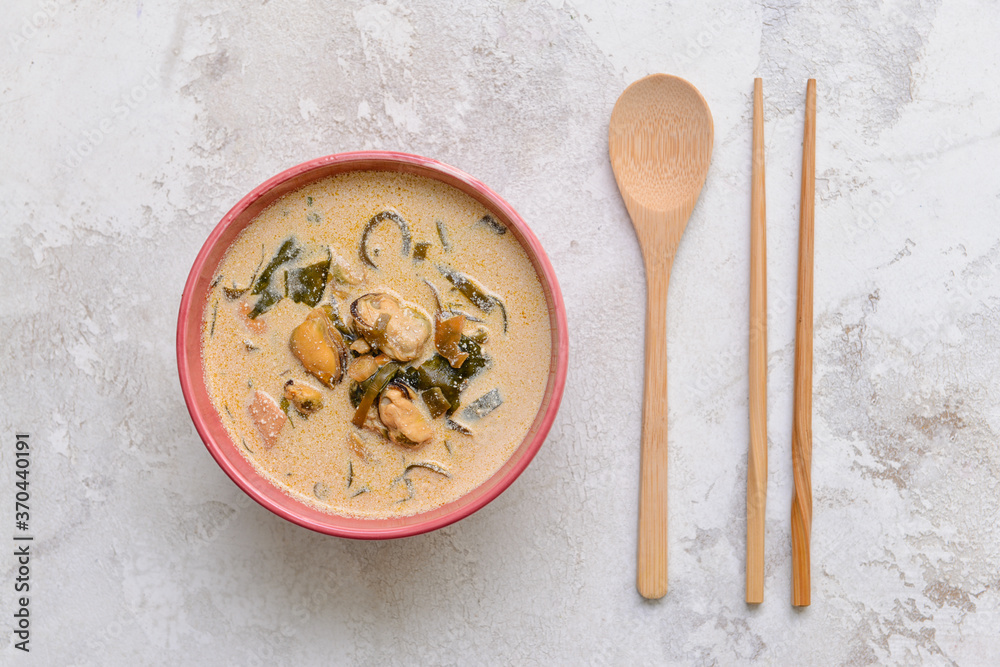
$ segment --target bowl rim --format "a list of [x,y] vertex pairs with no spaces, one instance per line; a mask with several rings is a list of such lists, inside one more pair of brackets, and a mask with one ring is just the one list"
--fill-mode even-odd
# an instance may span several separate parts
[[[416,535],[439,529],[467,517],[491,502],[508,488],[529,465],[545,440],[557,414],[564,390],[568,365],[568,336],[565,305],[554,269],[538,239],[518,213],[493,190],[461,170],[436,160],[412,154],[392,151],[353,151],[314,158],[282,171],[254,188],[227,212],[206,239],[193,264],[184,287],[178,314],[176,349],[179,378],[186,405],[199,436],[216,462],[233,482],[255,501],[273,513],[300,526],[325,534],[355,539],[389,539]],[[393,519],[363,519],[322,512],[329,522],[297,512],[300,508],[315,509],[292,497],[254,469],[255,479],[280,492],[281,502],[263,492],[223,454],[223,446],[236,447],[234,442],[218,443],[209,430],[206,419],[196,403],[194,394],[199,383],[204,387],[203,377],[193,371],[189,354],[193,337],[188,329],[191,316],[197,317],[199,364],[200,369],[200,310],[193,307],[201,301],[196,296],[196,285],[221,237],[250,207],[284,185],[313,171],[325,172],[332,167],[338,173],[367,170],[413,173],[444,182],[471,196],[515,226],[518,238],[528,255],[547,295],[552,331],[552,357],[546,391],[542,398],[542,405],[548,403],[540,422],[537,413],[533,426],[512,455],[492,476],[468,493],[442,506],[457,505],[453,510],[441,513],[436,510]],[[371,527],[337,525],[338,519],[353,524],[370,521]],[[281,192],[265,203],[270,204],[285,194]],[[438,514],[421,521],[422,514]],[[334,174],[322,173],[314,181]],[[288,191],[298,189],[307,183],[300,183]],[[525,449],[523,445],[530,435],[532,439]],[[507,465],[522,451],[513,465]],[[379,165],[395,167],[379,170]],[[471,502],[460,502],[471,495]],[[484,492],[476,492],[491,484]]]

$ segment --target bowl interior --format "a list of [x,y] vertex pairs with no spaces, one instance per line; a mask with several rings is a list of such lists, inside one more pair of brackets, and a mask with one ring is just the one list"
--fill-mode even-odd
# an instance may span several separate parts
[[[210,235],[194,263],[183,293],[178,321],[177,346],[179,374],[186,403],[197,430],[217,463],[254,500],[278,515],[310,529],[329,534],[362,539],[381,539],[414,535],[445,526],[468,515],[488,503],[510,485],[533,458],[548,433],[561,400],[566,375],[568,346],[564,305],[553,269],[537,239],[517,213],[503,200],[483,184],[460,171],[436,161],[408,154],[370,151],[327,156],[298,165],[261,184],[230,210]],[[260,475],[232,441],[212,403],[204,379],[201,351],[201,320],[210,291],[210,285],[224,255],[237,236],[262,211],[280,197],[317,180],[342,173],[365,170],[404,172],[430,178],[452,185],[481,203],[513,233],[531,260],[545,295],[550,321],[552,351],[546,389],[537,415],[517,450],[493,476],[467,494],[432,511],[404,517],[385,519],[361,519],[326,513],[297,500]]]

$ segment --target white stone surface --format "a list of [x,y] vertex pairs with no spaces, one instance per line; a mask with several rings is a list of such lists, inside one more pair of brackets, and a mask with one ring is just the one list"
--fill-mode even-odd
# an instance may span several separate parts
[[[176,3],[25,0],[5,3],[0,22],[0,389],[0,647],[0,662],[13,665],[272,664],[996,664],[1000,653],[1000,427],[998,331],[1000,327],[1000,186],[997,182],[1000,10],[994,2],[675,2],[611,0],[453,2],[188,1]],[[403,150],[450,162],[490,184],[520,211],[546,246],[565,292],[572,349],[568,387],[558,421],[535,462],[503,496],[475,516],[432,534],[382,544],[326,538],[285,522],[248,500],[214,464],[191,425],[175,376],[175,315],[190,263],[218,220],[246,191],[283,168],[322,154],[368,148]],[[713,166],[675,263],[669,306],[671,591],[660,603],[644,602],[634,589],[644,287],[640,255],[606,157],[607,118],[626,84],[655,70],[679,74],[701,88],[715,116]],[[802,611],[790,607],[790,431],[799,176],[805,81],[818,78],[813,605]],[[765,78],[769,260],[770,457],[766,599],[757,609],[743,603],[751,88],[753,76]],[[31,433],[32,631],[29,656],[13,647],[13,434]]]

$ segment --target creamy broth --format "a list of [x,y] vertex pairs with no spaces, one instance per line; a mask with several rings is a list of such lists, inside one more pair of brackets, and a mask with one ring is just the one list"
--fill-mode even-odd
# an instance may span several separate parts
[[[292,496],[330,513],[367,518],[402,516],[427,511],[462,496],[491,477],[517,449],[539,410],[546,385],[551,350],[549,317],[544,294],[529,258],[514,237],[480,204],[455,188],[427,178],[389,172],[354,172],[319,181],[282,197],[261,213],[238,237],[221,262],[203,315],[202,350],[207,388],[228,433],[258,471]],[[357,412],[350,395],[354,380],[347,374],[330,388],[307,370],[289,343],[294,332],[316,309],[285,295],[308,282],[298,270],[331,260],[329,274],[323,276],[321,301],[349,334],[355,331],[350,304],[370,293],[386,293],[430,322],[431,334],[415,359],[398,362],[397,384],[439,355],[434,337],[441,320],[457,312],[465,315],[462,340],[486,338],[479,347],[490,363],[463,384],[457,410],[434,418],[421,390],[410,393],[411,404],[430,431],[424,444],[398,444],[386,436],[378,418],[382,392],[362,429],[351,424]],[[263,292],[254,296],[249,289],[291,238],[300,254],[272,271],[269,286],[277,302],[261,313]],[[288,382],[320,395],[323,406],[312,413],[282,402]],[[371,226],[373,217],[388,210],[402,218],[413,241],[405,256],[402,228],[389,217]],[[470,278],[488,300],[477,299],[448,279],[446,274]],[[358,247],[365,235],[368,256],[378,268],[366,267]],[[364,355],[354,351],[346,353],[348,371]],[[273,413],[276,403],[287,413],[262,419],[261,410]],[[441,311],[428,283],[439,292]]]

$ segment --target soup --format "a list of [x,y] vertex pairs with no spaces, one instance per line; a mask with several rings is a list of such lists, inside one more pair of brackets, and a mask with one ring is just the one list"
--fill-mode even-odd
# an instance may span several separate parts
[[320,180],[278,199],[241,232],[220,263],[202,319],[202,352],[206,386],[231,438],[260,473],[285,492],[326,512],[362,518],[384,518],[425,512],[460,497],[488,479],[517,449],[539,410],[546,385],[551,349],[549,316],[543,292],[529,257],[511,233],[472,197],[433,179],[392,172],[353,172]]

